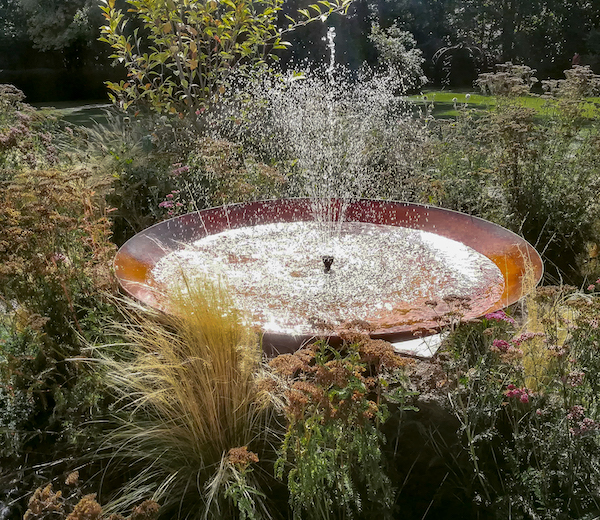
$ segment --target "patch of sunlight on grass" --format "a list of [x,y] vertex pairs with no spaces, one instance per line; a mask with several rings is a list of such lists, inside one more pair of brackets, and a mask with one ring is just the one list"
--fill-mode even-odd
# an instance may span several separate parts
[[[469,108],[485,111],[498,106],[498,99],[494,96],[490,96],[469,92],[437,91],[424,91],[421,95],[406,96],[406,100],[416,105],[424,106],[433,103],[433,114],[438,117],[458,117],[460,109]],[[510,100],[526,108],[535,109],[539,116],[550,116],[558,114],[558,100],[550,99],[539,96],[519,96]],[[581,115],[588,118],[600,117],[600,98],[587,98]]]

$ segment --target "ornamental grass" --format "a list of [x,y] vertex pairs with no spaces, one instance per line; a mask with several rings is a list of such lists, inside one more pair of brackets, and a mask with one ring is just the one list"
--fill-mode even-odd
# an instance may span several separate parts
[[128,351],[118,360],[104,359],[107,381],[118,399],[118,426],[108,437],[103,449],[116,462],[129,462],[133,476],[108,509],[124,510],[149,497],[161,503],[161,515],[166,518],[225,518],[232,507],[245,508],[247,514],[254,513],[263,494],[254,487],[256,482],[250,465],[258,461],[258,456],[251,451],[243,464],[229,454],[232,449],[261,446],[268,434],[269,406],[256,384],[256,375],[261,359],[260,345],[254,334],[243,324],[242,317],[234,308],[226,288],[203,281],[196,281],[170,296],[171,315],[159,315],[131,308],[127,313],[127,323],[121,327],[128,344]]

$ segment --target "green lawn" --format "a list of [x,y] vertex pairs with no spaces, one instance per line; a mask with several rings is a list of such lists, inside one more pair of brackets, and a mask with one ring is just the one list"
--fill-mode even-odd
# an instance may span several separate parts
[[[460,108],[470,108],[478,110],[488,110],[496,106],[498,102],[496,96],[489,96],[467,91],[448,91],[430,90],[417,95],[408,96],[406,99],[417,105],[423,106],[433,103],[433,116],[445,118],[458,116]],[[556,112],[557,101],[536,95],[516,97],[517,102],[525,107],[534,108],[540,116],[551,115]],[[588,102],[584,114],[588,117],[600,117],[600,98],[587,98]]]

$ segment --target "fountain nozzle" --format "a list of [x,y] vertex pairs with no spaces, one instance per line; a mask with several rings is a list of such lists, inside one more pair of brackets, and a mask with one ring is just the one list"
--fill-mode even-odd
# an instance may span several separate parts
[[325,255],[321,257],[324,265],[324,272],[326,273],[330,273],[331,267],[334,261],[334,257],[329,255]]

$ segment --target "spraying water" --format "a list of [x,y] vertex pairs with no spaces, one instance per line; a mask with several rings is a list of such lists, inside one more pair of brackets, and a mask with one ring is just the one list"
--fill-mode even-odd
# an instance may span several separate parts
[[[335,62],[335,29],[329,28],[326,38],[329,59],[326,67],[319,70],[307,68],[299,75],[267,76],[249,87],[252,102],[245,107],[247,126],[240,125],[240,138],[244,131],[251,134],[253,143],[262,142],[270,156],[286,159],[292,171],[290,194],[310,198],[311,221],[262,225],[255,224],[208,236],[164,257],[153,269],[152,277],[164,286],[181,283],[181,278],[212,274],[232,282],[238,305],[250,314],[266,330],[304,334],[314,330],[313,323],[328,324],[331,329],[351,320],[367,321],[376,329],[422,321],[424,309],[432,302],[438,307],[434,314],[451,310],[445,299],[467,299],[477,293],[479,300],[470,304],[474,312],[485,311],[504,291],[501,271],[485,256],[455,241],[443,239],[434,234],[392,225],[366,224],[347,221],[348,209],[356,199],[389,196],[402,174],[396,167],[404,161],[410,163],[410,143],[418,142],[418,128],[396,95],[398,84],[393,76],[378,75],[369,70],[351,72]],[[396,170],[386,170],[385,163],[391,154]],[[390,155],[376,156],[378,150]]]

